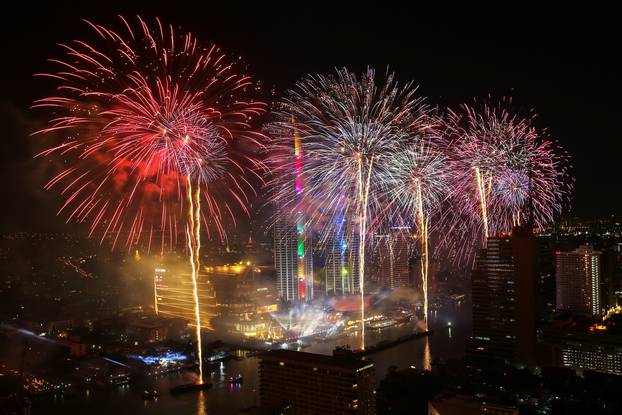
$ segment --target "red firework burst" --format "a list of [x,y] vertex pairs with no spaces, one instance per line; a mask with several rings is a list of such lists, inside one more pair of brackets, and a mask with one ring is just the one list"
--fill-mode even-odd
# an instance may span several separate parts
[[66,214],[67,221],[90,222],[90,235],[97,233],[103,242],[109,236],[114,247],[121,237],[129,247],[146,238],[150,247],[154,239],[160,239],[162,251],[175,245],[180,221],[184,218],[184,196],[188,178],[202,189],[204,206],[203,221],[223,235],[222,219],[229,215],[235,223],[234,205],[246,210],[248,192],[254,191],[249,175],[258,178],[257,169],[264,166],[253,156],[262,145],[263,137],[253,126],[255,119],[266,111],[265,103],[252,99],[257,95],[258,85],[246,74],[240,59],[231,60],[214,45],[203,45],[190,33],[177,34],[170,25],[165,28],[157,17],[151,26],[138,16],[135,27],[120,15],[121,25],[117,31],[86,21],[95,32],[92,41],[78,40],[63,45],[63,58],[48,60],[57,66],[54,71],[35,75],[51,78],[57,83],[57,95],[35,101],[32,108],[45,108],[51,114],[48,126],[32,134],[44,134],[52,140],[38,156],[53,159],[63,166],[46,185],[46,189],[58,189],[65,200],[58,212]]

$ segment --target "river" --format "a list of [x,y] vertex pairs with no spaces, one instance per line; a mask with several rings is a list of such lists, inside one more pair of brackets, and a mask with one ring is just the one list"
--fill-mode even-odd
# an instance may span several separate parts
[[[173,396],[167,392],[171,386],[191,382],[196,375],[189,373],[177,373],[137,381],[128,386],[111,389],[84,391],[75,396],[47,398],[33,402],[32,414],[47,413],[80,414],[120,414],[124,413],[141,414],[189,414],[196,415],[217,414],[236,414],[241,409],[258,405],[258,358],[251,357],[241,360],[230,360],[210,374],[214,386],[209,390],[197,393],[190,393]],[[471,310],[463,305],[437,313],[433,312],[430,318],[430,327],[434,332],[429,341],[432,358],[441,358],[460,357],[464,352],[466,338],[470,335],[471,329],[468,314]],[[374,361],[376,381],[378,384],[386,374],[389,367],[394,365],[400,368],[415,367],[422,368],[424,364],[424,345],[427,338],[418,338],[370,355],[366,358]],[[361,341],[356,334],[327,342],[313,344],[303,351],[317,353],[330,354],[335,346],[349,344],[355,349]],[[368,330],[366,334],[366,344],[371,345],[385,339],[393,339],[405,334],[412,332],[412,327],[401,326],[377,331]],[[156,400],[148,401],[142,400],[142,394],[145,389],[158,389],[163,395]],[[243,384],[236,386],[230,385],[225,381],[229,376],[238,374],[243,375]]]

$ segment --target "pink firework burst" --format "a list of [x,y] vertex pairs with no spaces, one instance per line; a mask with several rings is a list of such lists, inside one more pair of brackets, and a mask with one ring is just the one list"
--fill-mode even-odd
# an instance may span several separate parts
[[446,219],[447,239],[450,245],[457,240],[466,240],[465,235],[475,236],[473,244],[457,249],[469,258],[479,242],[500,232],[508,232],[515,226],[530,222],[535,226],[542,228],[550,225],[563,209],[564,202],[568,200],[573,183],[568,171],[569,157],[565,151],[534,126],[533,117],[523,118],[509,110],[511,101],[504,101],[496,105],[462,106],[458,112],[449,111],[445,121],[448,140],[447,153],[453,173],[452,196]]

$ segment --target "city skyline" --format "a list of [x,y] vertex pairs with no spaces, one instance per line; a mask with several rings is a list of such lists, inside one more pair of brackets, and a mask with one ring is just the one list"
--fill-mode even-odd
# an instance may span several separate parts
[[0,212],[0,413],[126,413],[379,414],[515,414],[618,413],[622,412],[622,199],[618,192],[617,156],[622,146],[616,138],[620,87],[612,51],[620,45],[612,12],[568,14],[524,7],[509,13],[453,13],[417,5],[308,5],[159,3],[103,4],[70,3],[15,6],[2,29],[10,64],[0,68],[0,120],[6,128],[0,163],[7,195]]

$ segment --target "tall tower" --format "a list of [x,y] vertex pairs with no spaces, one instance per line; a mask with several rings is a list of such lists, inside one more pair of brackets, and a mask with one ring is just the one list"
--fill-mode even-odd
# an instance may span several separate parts
[[473,335],[469,343],[469,352],[474,355],[522,363],[530,365],[535,363],[536,325],[538,314],[537,298],[540,294],[537,289],[537,280],[541,274],[539,270],[540,265],[545,263],[546,250],[541,249],[539,242],[533,234],[532,228],[525,226],[515,228],[511,234],[503,234],[488,238],[486,247],[481,250],[475,261],[472,273]]
[[293,193],[295,200],[295,207],[293,215],[288,215],[284,212],[277,212],[277,219],[274,230],[274,257],[277,276],[277,288],[281,300],[291,302],[302,300],[311,300],[314,296],[313,273],[312,233],[307,227],[302,203],[303,187],[302,152],[301,139],[295,127],[295,121],[292,115],[292,124],[294,139],[294,149],[295,165]]
[[298,276],[297,233],[296,226],[292,224],[285,217],[279,217],[276,222],[274,228],[274,260],[277,279],[277,289],[279,297],[282,301],[293,302],[299,300],[298,285]]
[[296,208],[297,255],[298,291],[298,297],[302,300],[310,300],[314,297],[312,244],[311,232],[306,229],[306,223],[302,203],[303,179],[302,156],[302,146],[300,136],[295,126],[295,119],[292,114],[292,122],[294,137],[295,174]]
[[556,252],[556,297],[557,309],[561,309],[598,316],[602,314],[601,299],[601,252],[593,250],[590,246],[584,245],[571,252]]

